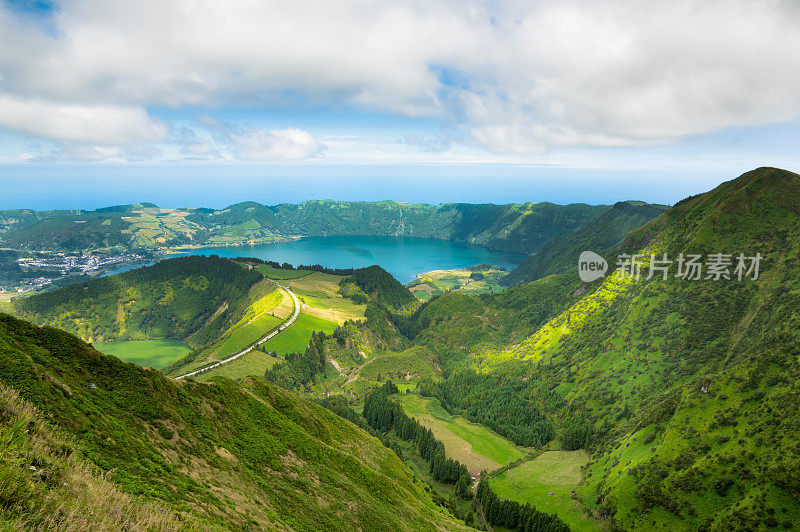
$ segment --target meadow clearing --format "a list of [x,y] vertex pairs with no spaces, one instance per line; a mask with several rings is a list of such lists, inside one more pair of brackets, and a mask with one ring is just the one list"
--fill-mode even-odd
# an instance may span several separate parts
[[433,297],[451,291],[458,291],[474,295],[500,292],[506,288],[498,283],[499,279],[507,274],[507,272],[492,268],[484,270],[478,272],[466,269],[435,270],[417,275],[417,279],[406,286],[420,300],[427,301]]
[[599,530],[598,524],[584,516],[583,505],[572,497],[572,493],[582,479],[582,467],[590,461],[590,455],[584,450],[568,451],[553,450],[544,452],[534,459],[522,463],[490,479],[490,486],[500,498],[513,500],[523,503],[529,503],[540,511],[555,513],[575,531],[590,531]]
[[433,431],[435,437],[444,443],[447,456],[455,459],[466,465],[472,476],[478,476],[482,470],[492,471],[524,456],[533,449],[518,446],[483,425],[473,423],[462,417],[449,414],[435,398],[426,398],[416,394],[406,394],[402,393],[395,396],[396,400],[401,404],[405,412]]
[[263,376],[264,372],[282,360],[262,351],[254,350],[244,356],[220,366],[212,371],[198,375],[196,379],[200,381],[206,381],[213,377],[220,376],[235,380],[249,376]]

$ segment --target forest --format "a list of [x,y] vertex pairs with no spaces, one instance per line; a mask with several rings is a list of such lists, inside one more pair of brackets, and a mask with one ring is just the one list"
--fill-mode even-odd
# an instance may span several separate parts
[[415,448],[420,456],[430,464],[430,473],[434,480],[449,484],[456,484],[458,497],[466,498],[470,496],[471,479],[466,466],[451,458],[446,458],[444,444],[435,438],[431,430],[423,426],[417,421],[407,415],[399,405],[391,400],[390,396],[400,390],[389,380],[384,385],[367,395],[364,402],[363,415],[369,425],[374,429],[383,433],[391,431],[401,440],[413,442]]

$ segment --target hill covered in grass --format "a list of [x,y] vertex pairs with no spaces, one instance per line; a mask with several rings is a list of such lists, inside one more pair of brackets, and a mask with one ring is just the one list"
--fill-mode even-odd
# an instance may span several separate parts
[[199,527],[200,523],[189,515],[174,511],[166,504],[125,493],[99,470],[77,452],[74,437],[50,423],[48,416],[24,399],[12,388],[0,383],[0,435],[3,447],[0,457],[0,526],[4,529],[48,529],[69,530],[108,529],[161,530]]
[[[453,292],[431,300],[408,318],[388,317],[402,336],[397,353],[422,345],[439,358],[431,364],[433,375],[411,384],[413,391],[436,398],[449,412],[486,425],[517,444],[568,450],[587,449],[593,456],[569,491],[586,514],[624,530],[746,530],[795,527],[800,520],[800,455],[798,450],[800,381],[800,175],[773,168],[759,168],[701,195],[688,198],[625,236],[608,251],[637,255],[640,276],[611,275],[589,284],[580,282],[576,272],[545,277],[500,293],[478,297]],[[358,388],[360,369],[374,357],[390,357],[386,352],[374,352],[361,361],[357,341],[350,357],[354,365],[342,387],[355,400],[370,385]],[[677,277],[680,253],[699,255],[703,269],[698,278]],[[370,337],[370,320],[351,333],[353,339]],[[341,342],[334,348],[339,361],[346,359],[347,346]],[[760,257],[758,275],[751,268],[755,256]],[[745,270],[736,270],[741,253]],[[657,267],[668,265],[666,278]]]
[[506,285],[515,285],[537,280],[548,275],[560,273],[572,273],[576,267],[579,255],[587,249],[603,256],[607,255],[620,245],[628,233],[667,211],[667,206],[630,201],[618,202],[600,216],[571,233],[550,240],[506,276],[500,279],[500,283]]
[[[572,305],[519,344],[484,352],[476,366],[482,374],[515,377],[530,384],[520,394],[537,400],[565,442],[577,430],[594,454],[578,493],[586,506],[624,529],[752,529],[796,523],[800,517],[800,487],[798,443],[798,326],[800,299],[800,175],[764,167],[748,173],[708,193],[684,200],[661,216],[627,235],[622,251],[643,256],[643,273],[639,279],[614,277],[596,282]],[[761,256],[759,277],[745,275],[739,281],[731,264],[730,279],[701,278],[697,280],[675,278],[677,264],[665,281],[660,271],[648,279],[651,254],[661,259],[663,253],[676,259],[680,253],[715,254]],[[448,405],[462,408],[470,394],[450,393]]]
[[609,206],[591,206],[583,204],[559,205],[548,203],[529,203],[502,205],[444,204],[438,206],[392,202],[347,202],[325,200],[267,206],[254,202],[243,202],[219,210],[203,208],[163,209],[148,203],[112,207],[96,210],[44,211],[18,210],[0,211],[0,246],[18,250],[72,252],[101,249],[154,249],[190,245],[241,245],[258,242],[272,242],[298,236],[406,236],[443,239],[482,245],[492,249],[522,253],[532,253],[548,240],[570,233],[608,210]]
[[[38,441],[49,438],[49,431],[59,431],[69,438],[36,445],[36,454],[27,453],[29,443],[22,443],[2,455],[3,501],[0,514],[5,522],[51,523],[60,519],[58,527],[68,529],[122,524],[144,528],[173,528],[174,523],[205,528],[327,530],[456,530],[462,527],[438,505],[393,452],[359,428],[316,405],[259,379],[238,384],[224,378],[205,383],[172,381],[161,374],[102,354],[72,335],[53,328],[36,326],[0,313],[0,376],[3,430],[19,419],[33,419],[33,437]],[[95,465],[105,476],[85,472],[79,483],[69,478],[84,462]],[[41,476],[22,466],[34,459],[36,471],[46,470]],[[68,463],[55,455],[73,455],[78,462]],[[94,489],[105,489],[103,497],[91,500]],[[85,508],[93,513],[70,517]],[[62,493],[66,489],[74,490],[69,499]],[[69,512],[60,513],[68,499]]]
[[261,274],[233,261],[216,257],[191,256],[164,260],[155,265],[128,271],[118,275],[106,277],[15,300],[14,309],[20,316],[36,323],[52,325],[71,332],[91,342],[156,339],[168,338],[184,341],[194,348],[205,345],[238,321],[246,309],[249,291],[263,278]]

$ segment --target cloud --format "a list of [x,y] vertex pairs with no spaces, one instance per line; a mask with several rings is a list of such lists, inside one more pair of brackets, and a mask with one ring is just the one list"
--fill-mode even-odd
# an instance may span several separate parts
[[163,153],[161,149],[155,146],[147,145],[135,145],[131,146],[127,146],[121,151],[127,160],[132,161],[158,161],[162,159]]
[[[571,1],[549,0],[512,2],[437,0],[323,2],[319,0],[288,2],[142,0],[134,3],[108,0],[64,1],[51,13],[53,32],[30,26],[3,6],[0,12],[0,126],[38,137],[101,144],[143,144],[166,135],[166,127],[145,111],[152,106],[192,106],[211,110],[228,105],[266,107],[286,104],[348,106],[414,117],[434,117],[471,142],[495,152],[536,153],[560,146],[612,146],[657,143],[734,126],[752,126],[794,119],[800,116],[800,3],[779,0]],[[312,137],[286,131],[242,130],[236,135],[234,152],[244,158],[299,158],[320,149]],[[215,145],[221,142],[209,126]]]
[[295,160],[308,158],[320,152],[323,147],[309,132],[296,128],[265,130],[247,126],[240,126],[223,121],[209,115],[203,114],[197,117],[196,128],[182,127],[172,132],[171,141],[181,147],[179,151],[183,157],[193,159],[283,160]]
[[0,127],[42,138],[78,142],[101,144],[127,144],[160,141],[166,134],[169,128],[160,121],[152,119],[142,108],[101,105],[81,105],[57,103],[33,99],[17,98],[0,94]]
[[233,151],[235,156],[241,159],[248,159],[267,160],[274,159],[289,160],[304,159],[312,156],[321,150],[321,146],[309,132],[300,129],[292,128],[281,130],[264,131],[253,128],[245,128],[231,133],[231,137],[234,143]]

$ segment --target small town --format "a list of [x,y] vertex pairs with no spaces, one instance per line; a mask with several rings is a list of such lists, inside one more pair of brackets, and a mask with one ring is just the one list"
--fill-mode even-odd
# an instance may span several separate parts
[[130,253],[109,255],[57,253],[45,256],[25,257],[19,257],[16,261],[22,270],[30,274],[21,280],[14,286],[0,285],[0,293],[6,293],[10,292],[21,293],[32,291],[37,291],[49,286],[62,277],[69,275],[85,275],[96,276],[106,274],[111,271],[126,265],[139,264],[147,261],[148,257],[140,253]]

